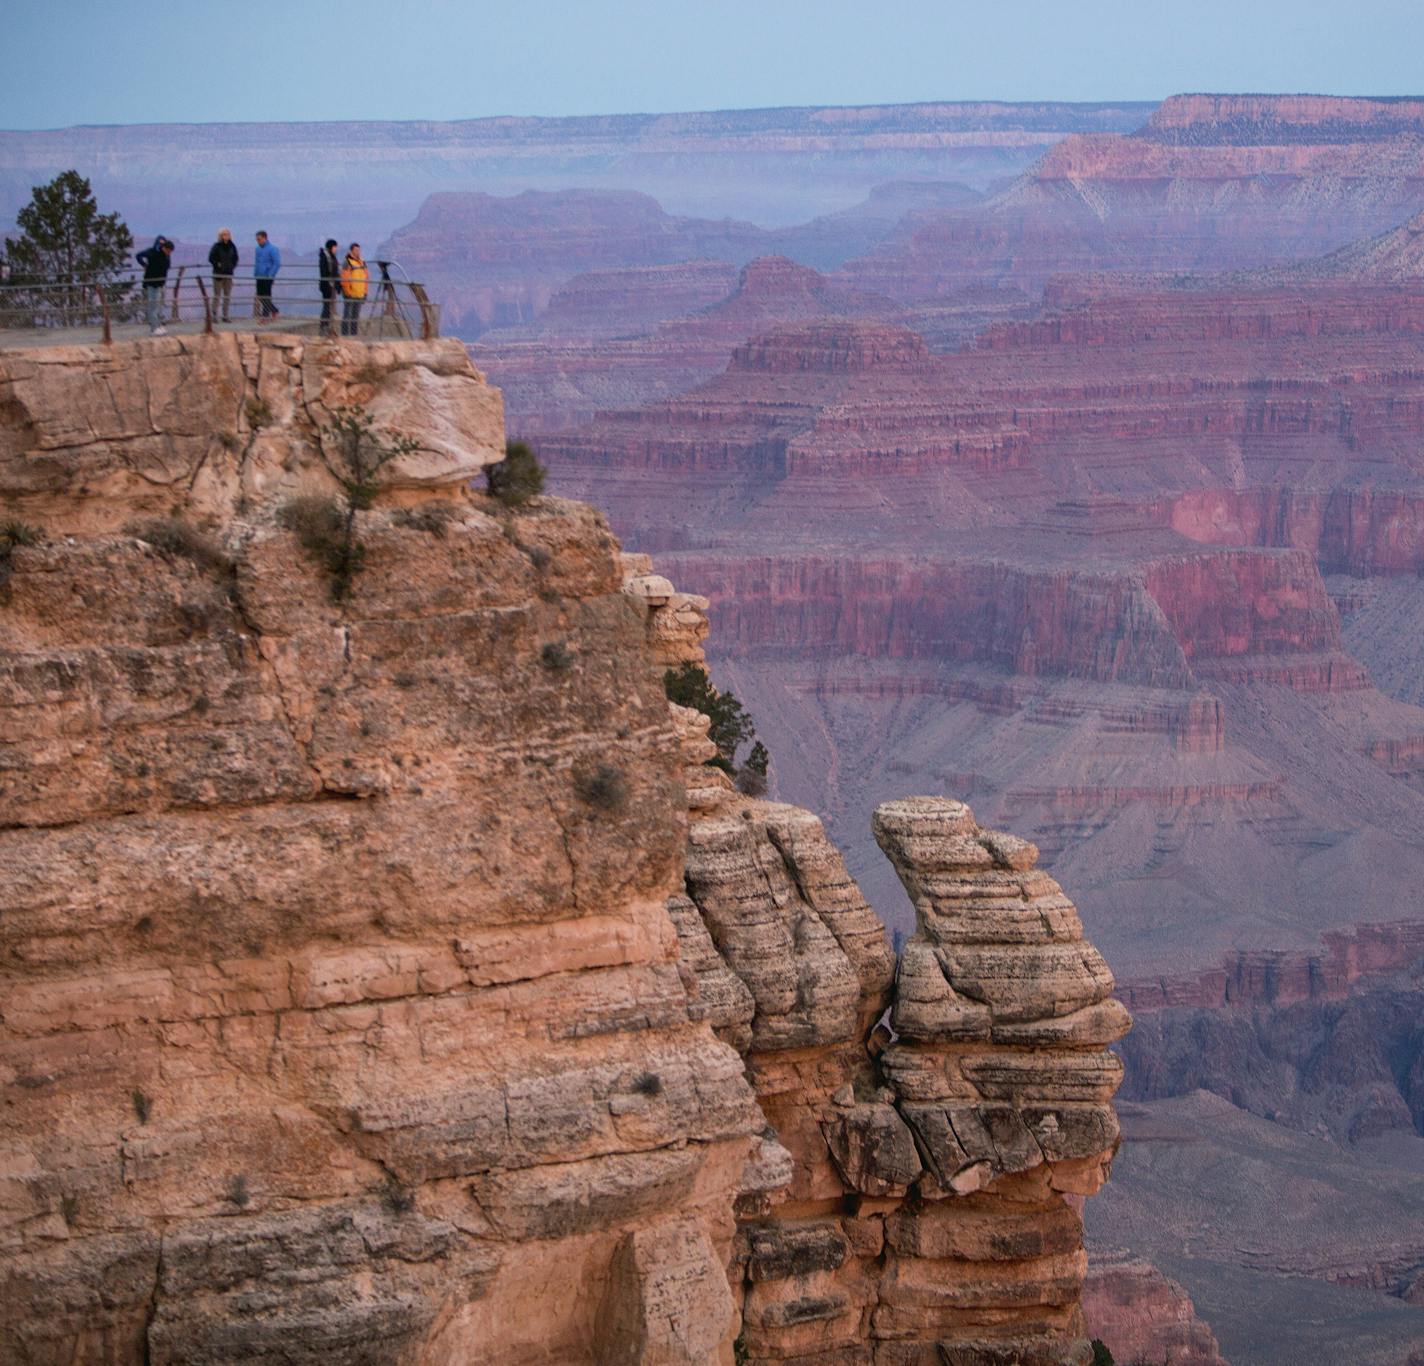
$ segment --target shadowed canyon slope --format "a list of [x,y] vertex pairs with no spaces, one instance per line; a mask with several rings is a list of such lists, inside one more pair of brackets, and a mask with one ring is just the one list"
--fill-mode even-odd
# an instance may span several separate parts
[[[947,796],[883,802],[873,832],[915,908],[916,930],[899,957],[814,814],[744,795],[714,766],[706,716],[668,703],[662,671],[701,658],[707,607],[620,551],[599,513],[547,496],[514,508],[469,486],[504,450],[500,400],[453,341],[363,346],[270,333],[0,353],[0,484],[28,530],[8,526],[0,571],[0,640],[8,698],[0,845],[9,898],[0,936],[0,1357],[19,1363],[497,1363],[680,1366],[797,1360],[809,1366],[1088,1366],[1081,1198],[1099,1190],[1118,1147],[1115,1043],[1131,1024],[1108,967],[1029,842],[987,828]],[[414,446],[378,465],[333,424],[353,403]],[[356,548],[342,559],[331,498],[344,489]]]

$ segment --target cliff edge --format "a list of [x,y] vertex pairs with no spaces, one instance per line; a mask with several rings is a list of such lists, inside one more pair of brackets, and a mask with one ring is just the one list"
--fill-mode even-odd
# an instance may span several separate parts
[[1095,1190],[1117,1145],[1111,1041],[1128,1027],[1108,972],[1029,844],[980,829],[959,802],[917,797],[881,808],[876,833],[914,900],[920,927],[897,966],[877,922],[811,813],[742,796],[707,765],[706,719],[667,703],[661,670],[700,655],[706,603],[679,593],[619,546],[592,509],[546,496],[509,508],[468,482],[505,451],[499,396],[450,342],[350,348],[271,334],[0,354],[0,647],[7,703],[0,742],[0,1251],[0,1356],[23,1363],[726,1363],[1083,1363],[1081,1222],[1067,1198]]

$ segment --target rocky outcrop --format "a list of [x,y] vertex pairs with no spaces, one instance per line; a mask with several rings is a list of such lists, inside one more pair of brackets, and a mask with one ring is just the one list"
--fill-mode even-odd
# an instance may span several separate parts
[[[0,844],[8,907],[0,937],[1,1356],[18,1363],[474,1361],[730,1362],[736,1315],[724,1272],[748,1147],[763,1125],[738,1057],[697,1017],[665,902],[682,884],[685,815],[675,734],[605,524],[589,509],[549,498],[515,515],[467,489],[468,476],[503,447],[498,401],[457,349],[372,348],[362,362],[394,373],[366,382],[352,355],[270,336],[4,356],[10,427],[0,475],[44,540],[8,550],[0,618],[7,697]],[[357,395],[435,448],[355,520],[365,556],[350,597],[335,603],[330,576],[272,516],[285,490],[330,479],[312,426],[316,404]],[[147,541],[114,527],[158,495],[166,512],[215,516],[210,541]],[[271,412],[234,453],[217,444],[213,421],[238,423],[254,390]]]
[[1228,1366],[1210,1327],[1200,1319],[1186,1290],[1147,1260],[1119,1251],[1095,1251],[1084,1286],[1084,1311],[1091,1334],[1107,1346],[1117,1362],[1168,1362],[1175,1366]]
[[[1067,1198],[1096,1190],[1117,1147],[1111,1042],[1128,1027],[1107,969],[1030,844],[979,828],[961,803],[922,797],[882,807],[876,829],[921,918],[898,968],[881,926],[814,815],[741,794],[709,759],[706,717],[667,704],[662,671],[701,654],[708,604],[625,556],[592,509],[546,497],[513,510],[469,488],[469,476],[504,450],[498,400],[458,350],[408,344],[357,352],[274,334],[4,356],[8,427],[0,480],[23,495],[29,529],[6,537],[0,635],[8,694],[0,844],[10,897],[0,937],[0,1245],[5,1253],[0,1342],[17,1363],[559,1361],[694,1366],[748,1360],[1084,1364],[1081,1222]],[[416,441],[350,511],[359,553],[347,581],[304,540],[292,499],[352,486],[329,420],[353,404]],[[237,447],[204,444],[215,390],[239,423]],[[152,431],[131,432],[125,405],[141,398]],[[100,429],[100,391],[122,420]]]
[[[1077,1304],[1084,1264],[1080,1218],[1065,1197],[1097,1190],[1116,1148],[1118,1130],[1109,1102],[1120,1072],[1106,1045],[1127,1031],[1128,1014],[1112,996],[1112,978],[1055,882],[1036,870],[1033,845],[980,828],[964,804],[935,797],[887,803],[876,814],[876,834],[915,905],[918,927],[895,965],[879,925],[816,818],[795,808],[741,796],[726,781],[695,776],[707,755],[694,739],[686,748],[692,809],[684,894],[669,902],[687,963],[704,993],[708,1020],[742,1050],[775,1147],[759,1166],[783,1170],[774,1187],[744,1194],[732,1280],[741,1287],[743,1360],[754,1361],[928,1363],[1087,1362],[1089,1353]],[[639,557],[625,557],[626,588],[649,606],[649,631],[663,658],[701,661],[700,601],[678,594]]]
[[8,515],[58,534],[116,532],[138,519],[175,514],[216,526],[271,509],[298,493],[331,493],[341,465],[331,422],[344,408],[359,407],[382,429],[415,434],[416,448],[385,467],[377,476],[387,502],[456,497],[462,483],[502,456],[502,403],[455,341],[367,344],[276,335],[231,335],[119,343],[102,351],[76,347],[0,352],[0,482]]

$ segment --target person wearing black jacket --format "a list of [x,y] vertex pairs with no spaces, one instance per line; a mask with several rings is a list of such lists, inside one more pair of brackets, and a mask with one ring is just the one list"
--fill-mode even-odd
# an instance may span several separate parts
[[209,252],[208,260],[211,267],[213,292],[212,305],[213,320],[218,321],[219,306],[221,306],[221,321],[230,322],[230,307],[233,279],[239,260],[239,253],[232,239],[230,229],[222,228]]
[[323,335],[333,335],[334,301],[340,290],[340,265],[336,253],[337,239],[328,239],[319,254],[319,289],[323,300],[319,332]]
[[144,268],[143,289],[146,318],[152,335],[159,336],[167,335],[161,320],[162,291],[165,285],[174,243],[160,234],[151,247],[137,253],[135,259]]

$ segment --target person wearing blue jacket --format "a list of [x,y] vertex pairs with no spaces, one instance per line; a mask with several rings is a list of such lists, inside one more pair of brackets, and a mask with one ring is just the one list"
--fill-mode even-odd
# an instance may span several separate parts
[[280,314],[272,301],[273,284],[281,266],[280,254],[276,245],[270,242],[266,231],[256,232],[257,245],[254,258],[254,276],[260,323]]

